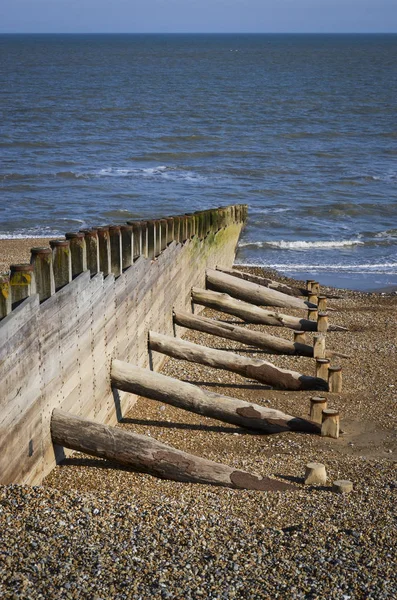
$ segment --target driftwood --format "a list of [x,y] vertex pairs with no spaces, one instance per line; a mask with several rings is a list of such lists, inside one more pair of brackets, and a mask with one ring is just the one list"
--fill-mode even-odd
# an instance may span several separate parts
[[167,336],[153,332],[149,332],[149,348],[175,358],[203,364],[214,368],[223,369],[237,373],[247,378],[253,379],[279,389],[296,390],[317,390],[328,391],[328,382],[320,378],[303,375],[297,372],[278,368],[271,363],[261,360],[248,358],[226,351],[213,349],[195,344],[181,339]]
[[294,287],[260,276],[240,271],[235,269],[231,269],[221,266],[217,266],[216,269],[221,272],[250,282],[259,285],[270,288],[291,296],[308,296],[308,291],[304,288]]
[[188,383],[117,360],[112,360],[111,381],[112,387],[168,404],[178,408],[235,425],[267,433],[276,433],[286,431],[301,431],[315,433],[321,433],[321,425],[289,415],[277,410],[250,403],[204,390],[192,384]]
[[125,466],[139,472],[143,472],[161,478],[184,482],[208,484],[234,488],[267,491],[293,490],[294,486],[279,481],[238,470],[223,464],[198,457],[176,449],[147,436],[125,431],[119,428],[104,425],[54,409],[51,420],[51,432],[53,443],[97,457],[103,458]]
[[[215,292],[198,288],[192,288],[192,302],[198,304],[236,316],[247,322],[267,325],[279,327],[284,327],[296,330],[309,331],[317,331],[317,323],[307,319],[296,317],[273,311],[269,311],[262,308],[233,298],[227,294]],[[327,331],[347,331],[346,328],[336,325],[330,324]]]
[[[231,323],[227,323],[179,311],[174,311],[173,316],[174,323],[180,326],[214,335],[218,337],[229,339],[245,344],[257,347],[271,354],[292,355],[310,357],[314,357],[314,347],[305,343],[297,342],[293,342],[285,339],[261,332],[250,330]],[[344,358],[349,358],[344,354],[332,351],[325,351],[325,355],[328,357],[338,356]]]
[[292,308],[306,310],[309,308],[315,308],[318,306],[300,298],[293,297],[273,289],[256,284],[248,281],[244,281],[231,275],[211,269],[207,269],[206,274],[206,287],[212,290],[228,294],[233,297],[256,305],[267,306],[273,306],[285,308]]

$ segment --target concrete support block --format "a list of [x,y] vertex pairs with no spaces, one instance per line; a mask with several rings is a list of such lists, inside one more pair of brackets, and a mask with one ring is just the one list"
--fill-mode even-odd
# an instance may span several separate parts
[[70,248],[72,267],[72,278],[75,278],[83,272],[87,270],[87,258],[85,236],[86,235],[82,232],[73,233],[66,233],[65,237],[70,243]]
[[31,249],[31,263],[33,266],[36,285],[36,291],[39,295],[40,303],[52,296],[55,292],[55,282],[53,266],[53,253],[51,247],[36,247]]
[[71,259],[70,244],[69,240],[52,240],[49,242],[52,250],[53,258],[52,256],[55,285],[55,290],[57,291],[72,281],[72,264]]

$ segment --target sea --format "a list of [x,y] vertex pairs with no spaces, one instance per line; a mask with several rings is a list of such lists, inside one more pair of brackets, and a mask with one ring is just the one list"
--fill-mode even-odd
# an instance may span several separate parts
[[238,244],[236,264],[272,267],[289,276],[318,279],[320,283],[361,290],[387,289],[397,285],[397,35],[228,35],[1,35],[0,45],[0,238],[54,237],[86,227],[175,214],[236,203],[249,205],[248,221]]

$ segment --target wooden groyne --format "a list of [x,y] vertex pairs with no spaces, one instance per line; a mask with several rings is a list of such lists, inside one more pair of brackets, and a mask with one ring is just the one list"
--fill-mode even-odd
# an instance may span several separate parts
[[[199,388],[152,372],[161,366],[164,355],[236,373],[277,389],[342,392],[341,366],[330,366],[330,357],[347,355],[326,350],[326,332],[346,330],[330,322],[316,282],[309,282],[307,290],[288,288],[270,280],[249,279],[231,270],[238,238],[246,217],[246,206],[238,205],[185,215],[66,233],[64,239],[50,241],[49,248],[32,248],[30,264],[11,265],[9,273],[1,277],[0,364],[1,397],[0,422],[0,483],[40,483],[47,473],[73,449],[157,476],[182,481],[265,491],[285,491],[293,486],[183,452],[158,441],[112,427],[133,405],[138,394],[193,412],[266,433],[297,431],[339,437],[339,414],[321,398],[312,398],[309,419],[204,391]],[[317,376],[276,367],[272,362],[195,344],[176,337],[174,327],[187,327],[264,349],[270,353],[312,357]],[[294,341],[191,314],[204,306],[238,316],[241,320],[294,330]],[[308,312],[307,319],[278,312],[277,307]],[[309,344],[305,331],[317,332]]]
[[[121,392],[113,392],[110,380],[110,368],[113,357],[129,361],[140,367],[149,367],[147,336],[150,328],[171,336],[173,329],[172,309],[189,310],[191,306],[191,286],[205,286],[205,269],[221,264],[232,266],[239,235],[246,219],[247,209],[246,205],[234,205],[190,214],[145,221],[131,221],[124,225],[95,228],[66,234],[65,239],[52,241],[49,247],[32,249],[30,264],[11,266],[10,271],[0,278],[0,483],[40,483],[64,454],[64,449],[52,444],[50,425],[52,410],[58,409],[111,425],[134,404],[135,396]],[[153,359],[153,368],[158,369],[164,358],[158,353]]]

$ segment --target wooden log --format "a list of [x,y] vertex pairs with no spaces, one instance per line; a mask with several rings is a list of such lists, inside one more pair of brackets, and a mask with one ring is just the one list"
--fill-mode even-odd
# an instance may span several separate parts
[[318,296],[320,292],[320,286],[319,282],[314,281],[311,285],[311,292],[312,294],[316,294]]
[[243,281],[235,277],[222,272],[211,269],[207,269],[206,274],[206,287],[212,290],[228,294],[233,297],[256,305],[267,306],[286,307],[306,310],[309,308],[316,308],[316,305],[312,305],[303,299],[290,296],[278,291],[246,281]]
[[322,295],[318,296],[318,308],[319,312],[326,312],[327,308],[327,298],[325,295]]
[[207,484],[233,488],[266,491],[278,491],[295,489],[290,484],[252,474],[181,451],[160,442],[151,437],[125,431],[120,428],[107,426],[55,409],[52,414],[51,423],[52,443],[93,456],[102,458],[125,466],[135,471],[147,473],[159,478],[183,482]]
[[253,359],[226,351],[213,349],[195,344],[178,338],[174,338],[149,331],[149,347],[152,351],[156,351],[180,359],[234,372],[248,378],[253,379],[280,389],[297,390],[307,389],[328,391],[328,382],[320,378],[303,375],[297,372],[278,368],[271,363],[257,359]]
[[328,408],[323,410],[322,415],[322,421],[321,434],[322,436],[331,437],[337,439],[339,436],[340,431],[340,427],[339,412],[335,409],[330,409]]
[[9,275],[4,274],[0,274],[0,319],[1,319],[8,315],[12,311],[11,290],[10,279]]
[[291,296],[296,296],[307,295],[307,290],[301,288],[288,286],[288,285],[272,280],[267,278],[244,272],[235,269],[231,269],[221,266],[217,266],[216,269],[221,272],[255,284],[270,288]]
[[294,331],[294,342],[297,343],[302,344],[306,344],[307,341],[306,336],[306,332],[304,331]]
[[306,279],[306,288],[308,292],[310,292],[312,291],[312,287],[315,282],[316,281],[312,279],[308,279],[307,281]]
[[227,423],[266,433],[279,433],[285,431],[303,431],[309,433],[321,433],[321,425],[308,420],[286,414],[280,411],[227,396],[204,390],[190,383],[186,383],[130,364],[119,360],[113,360],[111,374],[112,387],[167,404],[172,406]]
[[332,329],[329,324],[329,322],[328,313],[324,312],[320,312],[318,313],[317,322],[317,331],[320,332],[325,333],[329,330],[332,331]]
[[[306,319],[302,319],[274,311],[269,311],[260,307],[235,299],[228,295],[199,288],[192,288],[192,299],[193,303],[201,305],[236,316],[247,322],[279,327],[284,327],[296,330],[307,331],[317,331],[317,322]],[[329,331],[347,331],[346,328],[331,324],[328,328]]]
[[266,433],[276,433],[286,431],[300,431],[312,433],[321,433],[321,425],[308,420],[289,415],[280,411],[201,389],[195,385],[188,383],[117,360],[112,360],[111,379],[112,387],[165,403],[181,409],[242,427]]
[[[270,353],[303,356],[310,357],[314,357],[313,347],[299,341],[292,342],[285,339],[260,332],[247,329],[231,323],[225,323],[207,318],[178,311],[173,313],[174,323],[180,326],[214,335],[223,338],[229,339],[260,348]],[[298,335],[302,335],[301,331]]]

